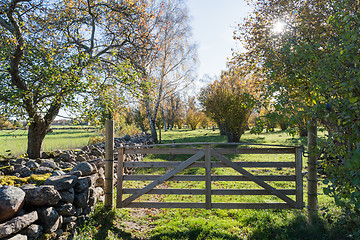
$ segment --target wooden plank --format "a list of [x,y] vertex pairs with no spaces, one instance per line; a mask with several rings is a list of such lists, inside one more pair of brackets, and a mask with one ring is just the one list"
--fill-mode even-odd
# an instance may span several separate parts
[[[265,168],[274,167],[295,167],[296,165],[294,161],[290,162],[233,162],[240,167],[246,167],[250,168],[257,167],[255,168],[267,167]],[[165,161],[163,162],[124,162],[124,167],[129,167],[150,168],[172,167],[175,167],[182,163],[179,161],[175,161],[171,162],[169,161]],[[212,168],[220,168],[229,167],[229,166],[221,162],[217,162],[213,161],[211,162]],[[205,163],[204,161],[194,162],[191,166],[188,167],[200,168],[204,168],[205,167]]]
[[295,208],[297,203],[285,195],[276,191],[276,189],[271,186],[258,178],[257,177],[236,164],[235,164],[227,158],[219,153],[215,150],[212,150],[212,156],[214,156],[221,161],[231,167],[257,184],[267,190],[271,193],[275,195],[284,201],[288,203],[293,207]]
[[[205,176],[203,175],[177,175],[168,179],[167,181],[205,181]],[[158,178],[163,175],[125,175],[124,178],[124,180],[133,181],[152,181]]]
[[122,148],[118,148],[118,159],[117,178],[117,191],[116,206],[117,208],[121,208],[122,207],[123,189],[123,185],[124,169],[123,165],[124,159],[124,153],[123,155],[124,149]]
[[[269,144],[265,144],[247,143],[243,142],[239,143],[234,143],[216,142],[193,142],[189,143],[177,143],[165,144],[161,144],[145,145],[144,147],[148,148],[161,147],[170,147],[172,148],[176,146],[193,146],[198,145],[202,146],[206,145],[210,145],[214,146],[214,145],[241,146],[259,146],[274,147],[291,148],[295,148],[296,146],[287,145]],[[125,148],[128,149],[140,148],[137,146],[129,146]]]
[[190,165],[204,156],[205,154],[203,150],[202,150],[197,153],[185,161],[180,163],[177,167],[164,175],[160,177],[145,187],[129,197],[123,201],[123,206],[125,206],[142,195],[145,194],[152,189],[160,184],[164,182],[168,179],[181,171],[186,168]]
[[291,207],[289,204],[285,203],[212,203],[212,208],[215,209],[290,209]]
[[[290,209],[291,207],[286,203],[212,203],[212,208],[221,209]],[[199,203],[177,202],[166,202],[168,203],[160,202],[132,202],[125,206],[125,208],[205,208],[205,203]]]
[[195,154],[202,149],[186,148],[138,148],[136,149],[127,149],[125,150],[125,154]]
[[[213,189],[212,191],[212,195],[274,195],[271,193],[269,193],[269,191],[261,189]],[[296,190],[294,189],[278,189],[275,191],[286,195],[296,195]]]
[[[256,175],[258,178],[264,181],[294,181],[296,180],[296,176],[294,175]],[[203,175],[176,175],[166,180],[169,181],[205,181],[205,176]],[[163,175],[124,175],[123,178],[124,181],[152,181],[158,178]],[[235,176],[231,175],[212,175],[212,181],[250,181],[247,177],[240,175]]]
[[295,152],[295,148],[216,148],[216,152],[217,151],[221,154],[294,154]]
[[[295,148],[216,148],[217,151],[222,154],[294,154],[295,152]],[[133,149],[127,149],[125,150],[125,154],[194,154],[200,150],[201,149],[187,148],[137,148]]]
[[211,209],[211,150],[210,145],[206,145],[205,150],[205,190],[206,194],[205,197],[206,209]]
[[129,208],[205,208],[205,203],[198,203],[180,202],[131,202],[124,207]]
[[[256,177],[263,181],[295,181],[296,178],[295,175],[256,175]],[[215,175],[213,176],[212,177],[212,181],[252,181],[247,178],[248,177],[242,176],[220,175]]]
[[[258,189],[212,189],[211,191],[211,195],[273,195],[267,191],[268,190]],[[205,189],[153,189],[146,193],[147,194],[157,194],[164,195],[162,194],[175,195],[205,195],[206,191]],[[286,195],[296,195],[296,190],[294,189],[284,189],[278,190],[280,189],[276,190],[276,191]],[[132,194],[136,193],[139,189],[137,188],[124,188],[123,190],[123,194]]]
[[[264,167],[264,168],[275,167],[275,168],[280,167],[295,167],[295,163],[294,161],[292,162],[232,162],[240,167],[254,168],[253,167],[259,168]],[[229,167],[229,166],[222,162],[213,162],[212,164],[212,168],[218,168]]]
[[296,162],[295,172],[296,176],[296,198],[297,208],[299,208],[300,209],[304,207],[303,196],[303,185],[302,166],[302,153],[303,149],[301,148],[296,148],[295,158]]
[[[145,194],[160,194],[179,195],[205,195],[205,189],[153,189],[149,191]],[[127,188],[123,189],[123,191],[124,194],[132,194],[136,193],[139,189],[140,188]]]

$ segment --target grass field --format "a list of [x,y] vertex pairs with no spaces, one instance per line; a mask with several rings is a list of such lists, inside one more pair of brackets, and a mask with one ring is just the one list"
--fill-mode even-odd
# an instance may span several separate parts
[[[341,213],[335,206],[332,199],[322,193],[323,184],[320,180],[318,184],[319,202],[320,207],[325,209],[320,211],[320,216],[313,225],[308,222],[306,207],[302,210],[216,210],[190,209],[120,209],[106,211],[101,204],[97,208],[91,219],[80,229],[74,239],[198,239],[314,239],[356,239],[349,234],[351,226],[341,225],[337,221]],[[205,142],[226,142],[225,137],[219,135],[218,131],[204,130],[193,131],[187,130],[174,130],[162,134],[162,143]],[[283,132],[277,132],[270,133],[264,133],[260,135],[254,135],[247,133],[242,137],[240,141],[256,144],[268,144],[297,145],[306,144],[306,138],[294,138]],[[264,198],[264,196],[234,196],[232,197],[220,197],[219,201],[226,202],[260,202],[272,200],[273,197]],[[191,185],[196,188],[203,188],[203,183],[195,182],[166,182],[167,186],[171,188],[187,188]],[[244,182],[222,182],[216,187],[225,188],[248,188],[248,183]],[[143,199],[150,198],[157,201],[178,201],[177,196],[147,195]],[[254,156],[246,155],[233,156],[233,161],[241,160],[252,161],[256,160]],[[148,155],[146,161],[160,161],[168,158],[168,156]],[[135,182],[127,181],[125,187],[139,187],[144,185],[148,182]],[[203,196],[183,197],[182,201],[189,202],[202,200]],[[268,155],[262,155],[260,161],[272,161],[274,156]],[[151,170],[151,174],[163,174],[164,169]],[[223,174],[232,174],[231,170],[218,169]],[[304,200],[306,203],[306,178],[304,178]],[[190,174],[201,173],[204,169],[196,169]],[[285,183],[281,183],[283,188],[290,187]],[[274,170],[263,171],[272,174]],[[287,174],[286,169],[282,174]]]
[[[82,128],[80,126],[79,128],[65,129],[57,129],[50,133],[45,137],[43,148],[44,151],[65,150],[67,149],[80,148],[88,144],[90,136],[96,136],[97,134],[95,129]],[[27,149],[27,130],[0,130],[0,155],[7,155],[10,153],[17,156],[25,153]]]

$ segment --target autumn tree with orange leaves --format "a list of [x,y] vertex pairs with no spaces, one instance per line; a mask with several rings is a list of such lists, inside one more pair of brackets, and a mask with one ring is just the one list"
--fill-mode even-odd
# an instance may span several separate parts
[[238,68],[234,67],[230,67],[227,71],[222,72],[220,79],[216,80],[211,84],[201,89],[199,100],[204,110],[205,114],[216,122],[224,130],[228,140],[228,142],[239,142],[242,135],[246,128],[249,117],[256,103],[255,92],[252,88],[252,79],[248,76],[243,76]]

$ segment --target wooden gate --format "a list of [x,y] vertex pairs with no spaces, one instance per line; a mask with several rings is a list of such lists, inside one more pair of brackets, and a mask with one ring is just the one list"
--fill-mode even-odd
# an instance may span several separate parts
[[[294,208],[298,209],[303,208],[302,151],[303,147],[287,147],[264,145],[249,148],[249,144],[244,148],[212,148],[211,145],[241,145],[239,144],[209,143],[193,143],[189,144],[177,144],[161,145],[161,148],[148,147],[144,148],[118,148],[117,199],[116,204],[118,208],[204,208],[209,209],[213,208],[224,209],[285,209]],[[193,154],[186,161],[130,162],[124,161],[124,154],[169,154],[169,156],[180,154]],[[241,203],[239,202],[213,202],[211,197],[215,195],[275,195],[280,202]],[[232,161],[225,156],[229,154],[257,154],[261,155],[268,154],[294,154],[294,161],[274,161],[270,162],[252,161],[244,162],[236,161]],[[146,194],[167,195],[171,194],[178,195],[205,195],[205,200],[201,202],[173,202],[139,201],[139,198]],[[262,188],[259,189],[213,189],[211,184],[217,181],[252,181]],[[155,188],[168,181],[204,181],[204,189],[185,189],[163,188]],[[167,168],[169,169],[164,175],[138,174],[124,174],[124,168]],[[248,170],[252,168],[275,168],[279,170],[288,168],[296,170],[289,175],[257,175]],[[144,187],[138,188],[124,188],[124,181],[152,181]],[[238,173],[233,175],[218,175],[212,174],[212,168],[224,168],[224,167],[233,169]],[[202,175],[185,175],[177,174],[187,168],[204,168],[206,172]],[[286,182],[294,182],[295,189],[277,189],[270,184],[277,181]],[[187,145],[193,148],[178,148],[180,145]],[[205,146],[202,148],[195,148],[195,146]]]

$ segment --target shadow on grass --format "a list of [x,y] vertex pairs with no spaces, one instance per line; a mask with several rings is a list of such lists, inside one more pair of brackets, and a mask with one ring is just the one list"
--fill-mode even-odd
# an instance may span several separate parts
[[213,239],[234,240],[240,240],[241,238],[227,234],[215,233],[211,233],[201,228],[193,228],[195,229],[190,229],[186,231],[181,231],[162,233],[157,234],[151,237],[150,240],[173,240],[177,239],[181,240],[204,239]]
[[121,228],[117,222],[120,222],[119,217],[115,209],[108,210],[102,205],[97,208],[89,221],[84,223],[83,225],[79,227],[79,234],[82,235],[74,239],[84,239],[84,236],[89,236],[86,238],[97,240],[102,240],[111,238],[112,239],[136,240],[140,238],[132,237],[131,233],[125,231]]
[[276,239],[309,240],[336,240],[349,239],[343,231],[339,228],[335,229],[331,229],[327,228],[327,223],[323,220],[319,218],[315,219],[313,224],[309,223],[308,219],[303,215],[299,215],[290,221],[285,225],[280,226],[276,225],[268,224],[263,228],[258,228],[253,231],[251,235],[248,239],[265,240],[272,239]]

